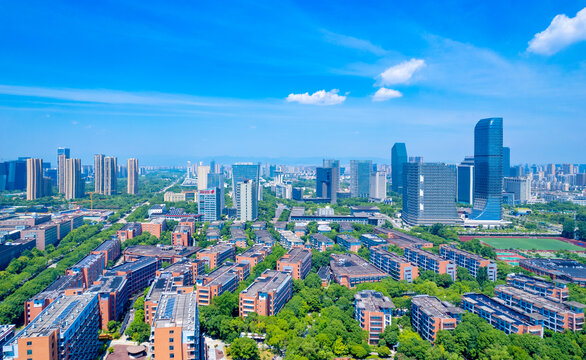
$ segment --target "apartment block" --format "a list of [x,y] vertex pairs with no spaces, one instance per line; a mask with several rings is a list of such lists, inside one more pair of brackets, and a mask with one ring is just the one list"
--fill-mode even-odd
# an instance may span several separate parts
[[181,225],[177,225],[173,231],[171,235],[172,239],[172,245],[175,246],[184,246],[182,247],[192,246],[193,244],[191,228],[188,226]]
[[225,261],[229,259],[235,260],[235,248],[232,244],[224,243],[218,243],[218,244],[202,250],[197,253],[197,259],[205,261],[210,269],[214,269],[220,265]]
[[374,345],[378,344],[380,338],[380,334],[384,331],[385,327],[390,326],[392,321],[392,310],[395,306],[391,299],[376,291],[370,290],[364,290],[355,294],[355,319],[359,321],[361,327],[369,333],[369,344]]
[[248,277],[250,273],[250,265],[245,263],[237,264],[227,263],[208,274],[201,275],[196,278],[197,305],[204,306],[210,305],[213,298],[222,295],[225,291],[233,292],[235,291],[240,281],[242,281]]
[[137,236],[142,234],[142,223],[137,223],[129,222],[124,225],[121,229],[117,231],[117,236],[120,241],[123,242],[128,239],[131,239]]
[[413,327],[420,335],[424,340],[435,341],[438,330],[454,330],[461,319],[461,316],[464,311],[448,302],[441,301],[436,297],[425,295],[417,295],[412,298],[411,315],[411,323]]
[[507,334],[528,334],[543,337],[543,327],[541,324],[543,321],[543,316],[536,314],[527,314],[516,309],[506,305],[501,301],[488,297],[487,295],[475,293],[462,294],[462,300],[461,307],[467,311],[478,315],[491,324],[495,329],[500,330]]
[[270,247],[274,246],[276,242],[275,239],[271,233],[267,230],[256,230],[254,231],[255,235],[255,239],[256,243],[264,244],[265,245]]
[[105,267],[104,254],[100,253],[101,254],[90,254],[85,257],[80,261],[67,270],[66,275],[73,275],[77,273],[81,273],[82,274],[84,286],[86,289],[90,287],[97,278],[102,275]]
[[387,245],[387,241],[373,234],[365,234],[361,235],[360,240],[364,246],[370,249],[373,246]]
[[385,250],[383,247],[372,247],[370,250],[370,261],[373,265],[391,275],[394,280],[412,282],[419,276],[419,268],[413,265],[403,257]]
[[95,281],[93,286],[88,289],[88,293],[96,293],[98,296],[98,302],[100,318],[100,328],[103,330],[108,330],[107,323],[112,320],[117,321],[121,320],[124,311],[129,301],[129,294],[128,281],[125,276],[102,276]]
[[192,293],[188,294],[164,294],[161,299],[160,304],[155,315],[152,330],[152,344],[153,358],[160,359],[194,360],[205,359],[205,346],[202,333],[200,332],[199,313],[195,294]]
[[297,247],[301,247],[303,248],[305,246],[303,240],[298,236],[291,231],[287,230],[283,231],[279,231],[280,235],[280,242],[282,246],[286,249],[291,249]]
[[277,270],[291,273],[293,279],[299,280],[303,280],[309,273],[311,269],[312,255],[311,251],[306,249],[298,248],[294,248],[290,250],[277,261]]
[[454,282],[456,279],[456,265],[452,262],[441,257],[440,256],[430,252],[415,248],[409,247],[404,249],[404,257],[411,263],[417,266],[422,270],[429,270],[439,274],[449,274]]
[[150,285],[155,276],[156,272],[160,265],[160,262],[155,258],[145,257],[132,262],[127,262],[106,271],[104,275],[109,276],[126,276],[128,280],[129,293],[132,295],[141,291],[145,288]]
[[242,318],[250,313],[254,312],[262,316],[267,316],[276,315],[291,298],[292,294],[292,278],[289,273],[267,269],[247,288],[239,294],[239,313]]
[[140,223],[141,225],[141,231],[143,232],[147,232],[154,236],[158,238],[160,238],[162,232],[166,231],[166,222],[165,218],[161,217],[157,218],[153,218],[150,222],[146,223]]
[[110,240],[106,240],[92,251],[91,254],[104,254],[104,266],[107,267],[109,261],[114,262],[121,254],[121,241],[115,238]]
[[507,274],[507,285],[544,297],[546,297],[558,301],[567,301],[569,297],[569,291],[565,282],[559,282],[561,281],[553,282],[547,281],[542,278],[529,276],[522,274],[514,274]]
[[539,314],[545,317],[543,321],[543,326],[548,329],[558,332],[563,332],[564,330],[581,331],[583,327],[585,316],[584,311],[586,305],[574,301],[564,302],[558,302],[512,287],[503,285],[495,287],[495,296],[503,301],[507,306],[514,306],[529,314]]
[[267,255],[269,255],[272,251],[271,247],[266,246],[262,244],[255,244],[243,253],[236,255],[236,263],[246,263],[250,264],[250,267],[253,268],[259,263],[263,261]]
[[242,248],[246,248],[247,246],[247,236],[246,232],[242,229],[238,228],[230,228],[231,237],[230,238],[228,242],[238,247]]
[[349,288],[353,288],[360,283],[369,282],[379,282],[390,275],[386,273],[368,262],[364,259],[354,254],[331,254],[330,267],[334,281],[339,284]]
[[70,295],[81,294],[85,289],[83,280],[83,276],[80,272],[74,275],[62,275],[42,291],[26,301],[24,304],[24,317],[25,325],[27,325],[55,300],[62,295]]
[[99,353],[100,344],[97,336],[100,329],[98,299],[97,294],[87,293],[82,295],[60,296],[46,308],[29,324],[17,334],[9,343],[4,346],[4,360],[21,360],[36,359],[53,360],[68,359],[91,360],[95,359]]
[[424,240],[412,235],[406,234],[397,230],[380,227],[375,227],[374,232],[380,236],[386,239],[388,243],[399,247],[403,249],[407,247],[413,247],[421,249],[424,248],[429,248],[433,247],[433,243],[429,241]]
[[338,244],[342,247],[348,251],[357,252],[361,248],[362,244],[359,240],[352,236],[345,234],[339,234],[336,239]]
[[145,257],[149,257],[157,259],[160,262],[168,262],[173,264],[182,259],[190,257],[198,251],[199,247],[176,247],[152,245],[136,245],[126,248],[124,251],[124,261],[129,262],[135,261]]
[[497,280],[497,266],[495,262],[464,250],[458,249],[450,245],[442,244],[440,247],[440,256],[445,259],[450,260],[458,266],[466,268],[472,276],[476,277],[478,273],[478,269],[484,267],[486,268],[489,280],[493,281],[493,282]]

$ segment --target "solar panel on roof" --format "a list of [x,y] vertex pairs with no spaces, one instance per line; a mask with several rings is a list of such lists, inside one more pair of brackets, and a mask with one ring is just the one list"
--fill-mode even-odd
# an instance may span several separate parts
[[56,324],[60,324],[69,314],[77,305],[80,301],[81,300],[74,300],[66,307],[64,311],[62,311],[58,317],[54,320],[52,324],[54,325]]
[[176,298],[175,297],[171,297],[173,298],[168,299],[164,313],[166,319],[167,318],[171,318],[171,317],[175,303]]

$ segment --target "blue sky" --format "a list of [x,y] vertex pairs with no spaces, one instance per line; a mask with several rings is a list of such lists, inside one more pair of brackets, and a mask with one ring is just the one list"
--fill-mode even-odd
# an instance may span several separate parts
[[426,161],[456,162],[472,152],[474,122],[483,117],[503,116],[505,127],[505,144],[511,147],[512,163],[586,162],[586,13],[584,1],[441,1],[421,1],[416,5],[391,1],[340,1],[264,2],[126,1],[0,1],[0,160],[30,155],[54,161],[57,146],[67,146],[87,164],[95,152],[141,158],[143,164],[162,164],[222,158],[285,158],[305,162],[323,157],[368,158],[388,163],[393,142],[406,142],[409,155],[423,156]]

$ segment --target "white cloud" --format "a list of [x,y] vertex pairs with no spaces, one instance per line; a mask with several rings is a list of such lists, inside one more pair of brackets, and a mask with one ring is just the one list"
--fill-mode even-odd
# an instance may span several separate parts
[[290,93],[286,99],[289,102],[297,102],[302,104],[325,105],[334,105],[342,103],[346,100],[346,96],[338,95],[339,89],[334,89],[327,92],[324,90],[317,91],[310,95],[308,92],[301,94],[296,94]]
[[324,30],[325,36],[326,41],[338,45],[349,48],[365,51],[372,53],[376,55],[384,55],[388,52],[381,47],[370,42],[370,41],[353,37],[335,33]]
[[382,87],[373,95],[372,100],[376,102],[389,100],[389,99],[402,97],[402,93],[396,90]]
[[413,76],[416,71],[425,66],[425,61],[421,59],[416,59],[412,59],[401,63],[397,65],[391,67],[386,70],[380,74],[380,78],[379,83],[380,85],[403,84],[408,82]]
[[584,8],[573,18],[569,18],[564,14],[556,15],[547,29],[535,35],[533,39],[529,43],[528,51],[543,55],[553,55],[566,47],[578,42],[586,40],[586,8]]

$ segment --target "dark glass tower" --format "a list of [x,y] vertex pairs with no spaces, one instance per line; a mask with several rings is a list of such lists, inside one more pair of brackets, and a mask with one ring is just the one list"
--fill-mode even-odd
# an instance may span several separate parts
[[471,215],[471,219],[476,220],[485,220],[494,221],[501,220],[503,168],[503,122],[502,118],[487,118],[479,121],[475,126],[474,183],[474,195],[473,210]]
[[503,177],[509,177],[510,175],[510,167],[511,169],[510,160],[510,148],[508,147],[503,147]]
[[370,198],[370,179],[373,168],[371,160],[351,160],[350,164],[351,173],[350,182],[351,197]]
[[406,146],[405,143],[395,143],[392,148],[391,160],[392,172],[392,190],[398,193],[402,193],[403,187],[403,164],[408,162]]
[[319,198],[329,198],[331,203],[337,203],[337,193],[339,189],[340,165],[339,160],[327,159],[323,159],[323,167],[316,169],[316,196]]

